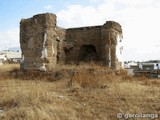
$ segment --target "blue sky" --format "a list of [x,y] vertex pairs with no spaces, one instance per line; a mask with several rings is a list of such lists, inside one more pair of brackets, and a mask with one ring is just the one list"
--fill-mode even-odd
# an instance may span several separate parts
[[[62,9],[64,9],[66,5],[70,3],[66,2],[64,1],[66,0],[3,0],[3,1],[1,0],[0,7],[0,15],[1,17],[0,22],[2,23],[0,29],[1,30],[6,30],[10,28],[17,27],[18,27],[20,19],[22,18],[26,18],[30,17],[35,14],[47,12],[57,12]],[[76,3],[72,1],[74,0],[70,0],[71,3]]]
[[72,27],[84,26],[93,25],[100,25],[104,24],[107,20],[113,20],[118,22],[122,25],[124,37],[123,41],[124,43],[124,60],[141,60],[156,59],[160,59],[160,39],[159,34],[160,22],[160,13],[159,15],[160,7],[160,0],[1,0],[0,7],[0,50],[7,49],[10,47],[15,47],[19,46],[19,23],[22,18],[27,18],[31,17],[36,14],[41,13],[47,13],[45,12],[56,13],[57,17],[58,26],[65,27],[65,28]]

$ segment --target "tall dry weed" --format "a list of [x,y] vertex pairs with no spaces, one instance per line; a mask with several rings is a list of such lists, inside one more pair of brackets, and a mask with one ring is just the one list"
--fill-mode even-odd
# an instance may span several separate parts
[[85,71],[81,71],[74,74],[70,79],[70,81],[68,81],[68,85],[69,87],[75,84],[78,84],[80,87],[85,88],[94,88],[99,87],[99,81],[98,77],[94,76],[96,75],[92,73],[87,72],[89,71],[83,70]]

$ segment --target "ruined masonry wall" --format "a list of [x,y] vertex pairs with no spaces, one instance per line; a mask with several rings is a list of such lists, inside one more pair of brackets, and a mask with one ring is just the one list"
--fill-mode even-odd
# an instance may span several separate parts
[[117,69],[121,68],[122,63],[121,58],[123,48],[121,45],[123,36],[122,35],[122,29],[119,23],[112,21],[107,21],[104,25],[87,27],[73,28],[66,29],[56,26],[56,15],[49,13],[41,14],[36,15],[31,18],[27,19],[22,19],[20,23],[20,44],[22,52],[22,58],[21,69],[30,69],[41,70],[45,71],[54,69],[56,64],[61,63],[59,64],[72,63],[87,62],[94,61],[107,66]]
[[80,48],[85,45],[86,46],[93,45],[91,46],[95,47],[95,56],[91,56],[92,52],[88,53],[88,57],[89,56],[93,57],[91,59],[106,66],[112,67],[118,69],[121,67],[122,62],[119,58],[122,54],[122,49],[120,43],[122,43],[122,37],[123,39],[121,26],[117,23],[113,21],[107,21],[104,25],[100,26],[82,27],[78,28],[74,28],[66,29],[66,43],[69,44],[70,44],[70,48],[66,51],[66,62],[69,63],[77,63],[81,61],[86,62],[84,57],[87,55],[87,50],[84,51],[84,55],[83,54],[83,53],[81,55],[81,51],[83,52],[83,50]]
[[93,45],[95,47],[97,55],[96,61],[100,60],[100,56],[97,56],[101,54],[101,26],[95,26],[93,27],[89,27],[75,28],[67,29],[66,32],[66,40],[65,42],[69,44],[69,43],[73,46],[75,47],[71,48],[70,49],[67,54],[66,52],[66,62],[68,63],[72,62],[70,63],[76,63],[82,61],[83,54],[81,57],[80,52],[81,46],[86,45]]
[[53,14],[38,14],[40,15],[36,15],[31,18],[27,19],[22,19],[20,23],[20,48],[21,46],[23,60],[21,66],[22,69],[37,69],[46,71],[46,69],[51,69],[55,67],[57,56],[57,44],[56,40],[57,38],[57,34],[55,30],[56,26],[56,16]]
[[66,35],[66,29],[60,27],[56,27],[56,31],[58,36],[57,39],[57,63],[61,64],[65,64],[66,58],[64,50],[64,42]]
[[[112,21],[108,21],[103,25],[102,34],[102,39],[101,43],[104,45],[105,45],[102,49],[103,60],[101,60],[105,62],[104,63],[110,67],[112,67],[116,69],[120,69],[122,66],[122,62],[124,61],[119,61],[121,60],[117,57],[122,56],[122,46],[119,44],[122,43],[123,34],[122,33],[122,29],[119,23]],[[118,53],[119,56],[117,56]]]

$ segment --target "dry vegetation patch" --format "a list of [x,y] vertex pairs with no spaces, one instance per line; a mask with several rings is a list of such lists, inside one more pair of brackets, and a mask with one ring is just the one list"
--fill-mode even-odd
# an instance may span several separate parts
[[[158,79],[135,78],[127,75],[125,71],[115,71],[111,69],[101,66],[97,66],[93,64],[88,65],[81,64],[83,65],[77,66],[73,65],[61,66],[57,69],[46,73],[38,71],[19,71],[19,65],[13,67],[12,65],[0,68],[1,73],[0,74],[0,119],[5,120],[83,120],[81,119],[90,120],[117,120],[116,114],[119,113],[125,114],[130,113],[145,113],[160,114],[160,83]],[[149,120],[149,118],[145,118],[145,120]]]

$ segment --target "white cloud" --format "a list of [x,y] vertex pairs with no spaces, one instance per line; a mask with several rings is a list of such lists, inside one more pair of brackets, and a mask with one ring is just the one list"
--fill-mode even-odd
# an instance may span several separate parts
[[[96,19],[93,18],[96,16],[98,19],[99,15],[96,12],[97,12],[92,6],[82,7],[84,6],[76,5],[71,5],[67,7],[67,10],[63,10],[57,13],[58,18],[58,22],[61,22],[62,25],[66,27],[77,26],[83,25],[83,26],[87,25],[91,25],[91,24],[95,23]],[[95,15],[93,14],[95,13]],[[91,22],[88,22],[89,21]]]
[[[147,8],[142,8],[138,9],[134,8],[128,8],[126,11],[128,12],[123,12],[123,21],[126,21],[124,25],[123,24],[124,30],[124,41],[126,49],[132,48],[136,48],[135,52],[138,57],[139,55],[139,59],[149,59],[147,58],[154,59],[160,59],[160,54],[159,56],[158,51],[160,51],[160,48],[154,46],[157,46],[157,43],[154,41],[160,40],[159,37],[159,31],[160,23],[159,25],[160,17],[158,11],[160,11],[160,8],[146,7]],[[134,59],[134,56],[130,55],[130,57],[129,54],[131,52],[127,51],[129,52],[125,54],[125,57],[129,57],[133,59]],[[130,12],[130,16],[129,14]]]
[[[96,6],[91,6],[71,5],[69,6],[64,10],[57,12],[58,20],[60,22],[60,26],[66,27],[70,27],[81,26],[102,24],[106,21],[109,20],[113,20],[118,22],[122,25],[124,36],[124,50],[128,50],[124,52],[124,59],[129,60],[135,59],[139,60],[143,59],[144,60],[149,58],[154,59],[160,59],[160,54],[159,56],[158,51],[160,51],[160,48],[156,47],[158,45],[154,41],[160,40],[159,37],[159,33],[160,23],[159,25],[160,17],[160,13],[159,15],[160,7],[160,2],[157,0],[119,0],[118,2],[115,0],[101,0],[101,3]],[[120,9],[119,10],[116,6],[117,4],[122,5],[126,5],[123,9],[123,6],[118,6],[122,8]],[[96,2],[95,0],[91,0],[91,1]],[[132,51],[129,50],[132,49]],[[97,3],[99,2],[98,0]],[[138,56],[133,56],[136,55]]]
[[88,0],[91,2],[96,2],[100,0],[98,0]]
[[15,47],[19,46],[19,28],[14,28],[16,29],[12,29],[7,31],[0,31],[0,47],[1,45],[0,49],[2,50],[5,50],[9,48],[10,47]]
[[44,6],[45,11],[46,10],[50,10],[53,9],[53,6],[51,5],[48,5]]
[[67,27],[88,26],[97,24],[101,24],[105,22],[106,20],[114,17],[114,15],[112,13],[116,12],[114,10],[114,6],[111,4],[102,4],[97,7],[89,6],[87,6],[83,7],[85,6],[75,5],[69,5],[66,10],[62,10],[57,13],[58,19],[58,21],[62,26]]
[[142,6],[141,7],[147,5],[151,5],[151,4],[159,2],[158,0],[100,0],[104,3],[117,3],[115,2],[126,4],[131,6],[135,6],[139,7],[141,4]]

